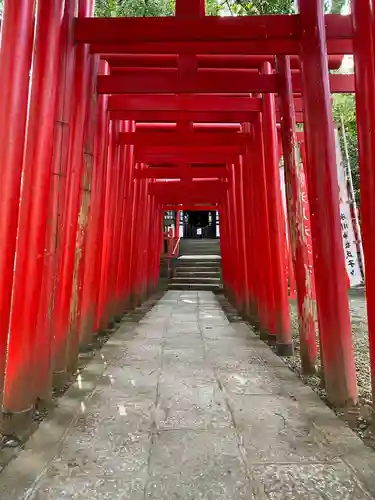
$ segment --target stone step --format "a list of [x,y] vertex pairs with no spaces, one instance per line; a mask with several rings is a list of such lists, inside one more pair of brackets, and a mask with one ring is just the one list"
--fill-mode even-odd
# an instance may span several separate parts
[[188,283],[172,283],[171,281],[168,285],[168,289],[171,290],[196,290],[209,291],[213,291],[213,292],[222,290],[222,285],[220,284],[215,285],[211,284],[201,283],[196,283],[192,284]]
[[176,270],[175,277],[185,277],[190,278],[188,277],[209,278],[216,278],[216,277],[220,278],[221,274],[219,270],[215,271],[188,271],[183,268],[185,270],[181,270],[180,268]]
[[212,278],[212,277],[203,278],[201,277],[175,277],[169,282],[174,283],[192,283],[217,284],[221,282],[221,278],[219,277]]
[[202,268],[220,268],[221,266],[221,262],[215,261],[191,261],[193,260],[186,261],[182,260],[178,260],[176,267],[179,268],[181,267],[186,268],[195,268],[193,269]]

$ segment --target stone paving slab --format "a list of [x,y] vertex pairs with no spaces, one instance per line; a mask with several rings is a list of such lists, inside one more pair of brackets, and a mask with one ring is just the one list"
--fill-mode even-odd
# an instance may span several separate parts
[[283,363],[244,323],[230,324],[212,292],[184,292],[169,291],[139,323],[124,323],[76,380],[52,415],[43,422],[20,454],[0,475],[0,500],[252,500],[369,500],[375,497],[375,454],[306,386]]

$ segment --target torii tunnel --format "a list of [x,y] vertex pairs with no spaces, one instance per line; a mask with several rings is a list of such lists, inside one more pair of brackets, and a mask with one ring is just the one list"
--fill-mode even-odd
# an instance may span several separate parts
[[[163,243],[163,215],[165,211],[218,210],[224,292],[243,317],[257,325],[263,337],[275,345],[279,356],[294,355],[288,297],[288,280],[295,279],[298,304],[301,364],[306,375],[316,371],[317,345],[314,316],[316,303],[325,385],[330,403],[338,407],[357,404],[356,375],[348,300],[348,283],[342,243],[331,93],[352,93],[356,94],[361,193],[361,223],[364,250],[372,387],[375,393],[375,45],[375,0],[351,0],[352,15],[324,15],[322,0],[298,0],[299,14],[237,17],[208,17],[202,0],[177,0],[176,16],[161,18],[93,18],[94,0],[5,0],[2,24],[0,102],[0,383],[3,415],[17,416],[29,412],[39,400],[49,399],[54,387],[63,387],[69,375],[76,370],[78,353],[102,330],[150,296],[158,287]],[[301,198],[302,169],[297,157],[297,144],[302,153],[307,186],[313,252],[311,260],[304,223],[306,205]],[[284,164],[287,196],[287,225],[283,213],[279,170],[281,156]],[[354,54],[355,75],[334,73],[347,54]]]

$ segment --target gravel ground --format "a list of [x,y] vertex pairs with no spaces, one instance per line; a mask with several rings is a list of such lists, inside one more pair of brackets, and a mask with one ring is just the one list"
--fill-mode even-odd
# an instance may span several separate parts
[[[336,413],[369,445],[375,447],[375,435],[372,423],[372,402],[368,337],[368,331],[366,305],[365,296],[349,296],[349,303],[352,322],[353,342],[355,353],[356,366],[359,401],[358,405],[354,408],[343,410],[333,408]],[[291,314],[293,334],[295,345],[295,356],[291,358],[284,358],[284,362],[318,393],[321,398],[329,405],[327,399],[325,390],[321,386],[319,375],[309,376],[302,376],[299,355],[298,317],[296,305],[294,301],[291,305]]]

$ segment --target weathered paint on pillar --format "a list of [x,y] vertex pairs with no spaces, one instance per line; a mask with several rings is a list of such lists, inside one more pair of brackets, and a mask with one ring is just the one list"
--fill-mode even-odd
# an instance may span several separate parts
[[335,153],[335,143],[330,95],[324,15],[322,0],[299,0],[302,54],[302,81],[306,119],[305,123],[308,158],[307,172],[309,201],[312,217],[312,231],[318,315],[327,394],[330,402],[338,406],[348,405],[357,403],[356,378],[347,291],[346,275],[340,225],[339,202],[339,193]]
[[294,107],[290,65],[290,59],[286,56],[279,56],[277,60],[279,77],[280,106],[281,122],[281,131],[284,154],[284,166],[289,232],[289,243],[295,277],[296,277],[299,326],[301,366],[303,373],[310,374],[315,372],[317,351],[314,314],[315,308],[313,293],[312,275],[309,264],[307,237],[304,224],[304,209],[302,195],[302,183],[303,167],[296,155],[296,137]]
[[90,254],[87,254],[87,244],[89,215],[91,208],[92,182],[94,163],[94,142],[97,114],[97,98],[95,90],[96,79],[99,69],[99,59],[97,55],[90,59],[91,68],[90,66],[88,81],[88,92],[87,119],[85,131],[82,176],[80,191],[80,201],[74,259],[72,290],[70,306],[70,319],[67,348],[67,368],[69,373],[73,373],[77,370],[82,312],[83,287],[87,258],[90,258]]
[[37,367],[42,358],[49,355],[49,350],[35,352],[35,337],[41,292],[46,233],[52,171],[52,157],[60,59],[60,40],[62,27],[64,0],[59,0],[52,3],[48,0],[38,0],[38,6],[35,45],[33,64],[27,139],[24,159],[23,176],[16,252],[17,256],[15,270],[9,342],[3,406],[7,412],[13,413],[26,411],[32,407],[36,400],[34,390]]
[[[95,312],[97,305],[97,299],[99,284],[98,268],[101,262],[102,248],[102,240],[104,203],[106,175],[106,156],[108,145],[108,115],[107,117],[108,96],[104,95],[98,96],[97,115],[97,122],[95,134],[94,149],[94,160],[91,199],[91,205],[89,217],[89,228],[87,246],[86,267],[83,286],[82,307],[80,331],[80,341],[81,345],[87,344],[90,340],[95,330]],[[105,61],[101,61],[99,70],[100,74],[108,74],[109,70],[108,65]]]
[[[92,69],[91,58],[88,46],[81,45],[76,47],[76,62],[74,84],[73,89],[75,101],[70,132],[66,194],[64,208],[61,246],[62,250],[60,266],[60,277],[57,289],[53,315],[53,330],[54,334],[52,354],[54,375],[54,382],[58,388],[65,384],[67,372],[67,345],[69,332],[74,263],[79,211],[81,196],[81,185],[84,161],[84,140],[88,114],[89,94],[91,82],[90,70]],[[85,17],[91,13],[92,7],[90,1],[80,0],[78,16]]]
[[55,119],[53,155],[52,160],[52,177],[50,199],[47,224],[42,288],[38,314],[35,343],[35,353],[44,353],[43,357],[39,356],[38,361],[34,366],[36,380],[35,385],[35,395],[42,401],[50,399],[52,394],[52,380],[51,357],[52,333],[52,313],[56,288],[59,278],[59,265],[61,254],[61,247],[59,243],[61,239],[61,218],[64,211],[64,206],[69,138],[71,115],[73,104],[73,96],[71,92],[74,76],[74,41],[73,30],[75,7],[75,0],[66,0],[63,14],[61,44],[60,53],[61,57],[57,95],[57,111]]
[[[289,310],[288,295],[284,252],[285,246],[285,234],[283,226],[284,222],[283,218],[279,169],[278,142],[276,124],[276,113],[275,98],[273,94],[264,94],[262,99],[263,111],[263,131],[265,154],[265,166],[267,185],[267,198],[270,244],[272,251],[272,256],[271,260],[274,302],[275,329],[274,332],[279,338],[290,338],[291,326]],[[263,74],[267,75],[272,74],[272,65],[268,62],[263,64]]]

